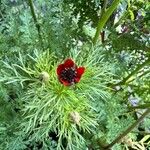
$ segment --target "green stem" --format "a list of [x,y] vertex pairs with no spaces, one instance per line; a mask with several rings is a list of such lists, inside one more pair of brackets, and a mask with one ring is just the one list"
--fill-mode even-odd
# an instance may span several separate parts
[[132,1],[128,1],[128,4],[126,9],[127,9],[122,15],[120,18],[117,23],[115,23],[113,27],[115,28],[119,26],[122,22],[124,20],[130,15],[129,12],[130,9],[132,9],[132,5],[133,7],[136,1],[130,2]]
[[145,131],[134,131],[131,133],[136,133],[137,135],[137,133],[144,136],[146,135],[150,135],[150,133]]
[[138,106],[129,106],[128,108],[132,110],[137,109],[145,109],[150,108],[150,103],[145,103],[147,104],[143,104]]
[[104,13],[105,13],[107,6],[108,0],[104,0],[104,2],[101,15]]
[[120,1],[121,0],[115,0],[111,3],[113,4],[107,9],[106,10],[104,13],[102,11],[101,15],[100,20],[99,18],[97,29],[95,35],[93,39],[93,44],[95,45],[97,41],[98,37],[99,39],[99,34],[101,30],[102,30],[109,18],[117,7]]
[[150,109],[148,109],[138,118],[139,119],[130,126],[122,133],[115,139],[109,144],[106,146],[105,145],[105,149],[109,150],[107,149],[109,149],[117,143],[120,142],[121,139],[123,138],[135,128],[150,112]]
[[126,10],[126,12],[124,12],[122,16],[119,20],[119,21],[115,23],[113,27],[115,28],[119,26],[122,22],[123,20],[129,16],[129,14]]
[[113,86],[113,87],[116,86],[125,84],[128,80],[140,70],[145,66],[149,64],[150,62],[150,57],[149,59],[144,62],[144,63],[140,65],[132,72],[125,78],[120,82],[114,85]]
[[[142,74],[137,77],[140,78],[141,78],[141,77],[146,75],[146,74],[150,73],[150,70],[149,70],[147,71],[146,71]],[[132,80],[128,81],[128,84],[134,80],[136,79],[134,77]]]
[[28,2],[31,12],[34,22],[38,32],[39,38],[40,43],[41,41],[41,45],[43,45],[42,42],[41,29],[36,16],[33,4],[32,0],[28,0]]

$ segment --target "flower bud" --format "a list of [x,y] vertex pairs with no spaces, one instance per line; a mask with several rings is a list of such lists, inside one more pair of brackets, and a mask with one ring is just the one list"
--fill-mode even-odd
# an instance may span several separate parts
[[41,73],[40,72],[39,79],[43,82],[48,82],[50,77],[48,73],[44,71]]
[[68,115],[70,115],[70,118],[72,122],[79,125],[79,123],[81,119],[81,117],[79,113],[77,112],[72,112]]

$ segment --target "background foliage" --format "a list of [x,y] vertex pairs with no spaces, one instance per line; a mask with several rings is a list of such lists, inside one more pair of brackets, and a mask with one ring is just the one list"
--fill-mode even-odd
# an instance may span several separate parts
[[[145,111],[150,109],[150,69],[149,32],[150,23],[149,18],[150,2],[147,0],[120,0],[117,9],[113,12],[101,31],[96,44],[93,44],[93,39],[101,16],[110,8],[113,2],[112,0],[94,0],[90,1],[80,0],[33,0],[24,1],[22,0],[2,0],[0,3],[0,98],[0,149],[5,150],[15,150],[38,149],[44,150],[51,149],[57,150],[66,149],[71,150],[82,149],[94,150],[111,148],[115,150],[134,149],[140,150],[150,149],[150,119],[148,115],[143,117],[144,118],[134,129],[110,146],[114,139],[124,132],[135,122],[137,122]],[[56,71],[58,65],[64,62],[65,58],[72,58],[78,66],[84,66],[86,70],[79,83],[70,87],[65,87],[58,81]],[[49,75],[48,81],[44,81],[40,74],[46,71]],[[80,118],[78,124],[70,115],[75,112],[80,116],[74,116]],[[33,9],[30,5],[33,4]]]

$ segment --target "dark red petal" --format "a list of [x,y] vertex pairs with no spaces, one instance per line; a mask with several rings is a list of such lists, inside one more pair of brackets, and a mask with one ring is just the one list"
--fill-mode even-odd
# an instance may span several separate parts
[[85,68],[84,67],[80,67],[76,69],[77,73],[77,78],[80,78],[84,72],[85,70]]
[[81,76],[80,78],[78,77],[77,77],[74,79],[76,84],[77,83],[80,81]]
[[66,86],[70,86],[71,85],[68,81],[60,79],[59,79],[62,84]]
[[80,67],[76,69],[77,73],[76,78],[75,76],[75,81],[76,83],[80,81],[82,75],[85,71],[85,68],[84,67]]
[[57,75],[59,76],[61,73],[63,69],[64,71],[65,66],[64,68],[64,64],[60,64],[57,68]]
[[75,65],[75,64],[72,59],[67,59],[64,63],[65,68],[68,68],[76,66]]

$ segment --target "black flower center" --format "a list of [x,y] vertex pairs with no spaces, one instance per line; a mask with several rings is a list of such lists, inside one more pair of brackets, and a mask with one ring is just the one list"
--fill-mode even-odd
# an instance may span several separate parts
[[61,73],[61,79],[67,81],[69,83],[73,83],[77,73],[75,69],[76,68],[71,68],[73,67],[69,68],[65,68]]

